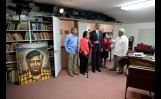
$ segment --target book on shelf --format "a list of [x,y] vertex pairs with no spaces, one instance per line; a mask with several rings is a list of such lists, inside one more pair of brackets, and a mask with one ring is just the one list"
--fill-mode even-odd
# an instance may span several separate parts
[[15,45],[16,47],[16,43],[12,43],[10,44],[6,44],[6,52],[13,51],[17,50],[16,49]]
[[52,30],[51,26],[52,27],[53,27],[52,24],[48,24],[40,23],[31,23],[31,29],[34,30]]
[[6,30],[28,30],[28,23],[26,22],[6,22]]
[[30,38],[29,32],[26,32],[25,35],[25,40],[29,40]]
[[48,45],[48,47],[52,49],[53,48],[55,47],[52,45]]
[[20,35],[22,34],[17,33],[13,33],[12,36],[17,40],[23,40],[22,36]]
[[52,34],[53,33],[45,32],[39,32],[41,33],[35,32],[31,32],[31,40],[41,40],[45,39],[43,40],[48,39],[53,39]]
[[6,71],[6,83],[18,82],[18,70],[14,69],[12,70],[10,70]]
[[7,33],[6,34],[6,41],[14,41],[16,39],[11,35],[13,34]]
[[54,50],[50,51],[48,51],[50,57],[55,55],[54,54],[52,51]]
[[7,53],[6,56],[6,62],[12,62],[16,61],[16,55],[12,55]]
[[23,39],[28,40],[29,40],[29,32],[25,32],[25,33],[24,37],[21,33],[6,33],[6,41],[10,41],[21,40],[25,40]]
[[11,83],[12,79],[11,71],[7,71],[9,72],[6,72],[6,77],[7,75],[6,79],[7,77],[6,81],[7,83]]
[[17,63],[13,63],[11,64],[6,64],[6,66],[8,69],[11,68],[17,68]]
[[18,82],[18,70],[12,70],[11,72],[11,76],[12,80],[10,81],[14,82]]

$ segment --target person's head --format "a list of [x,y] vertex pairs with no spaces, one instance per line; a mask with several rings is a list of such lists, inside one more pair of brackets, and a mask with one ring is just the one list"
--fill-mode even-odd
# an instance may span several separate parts
[[76,27],[72,27],[71,29],[71,33],[75,35],[77,35],[78,32]]
[[88,31],[84,31],[83,34],[83,38],[87,38],[87,40],[90,36]]
[[37,76],[37,75],[41,74],[41,70],[42,66],[43,58],[44,57],[43,54],[42,55],[39,51],[35,50],[32,50],[34,51],[29,51],[31,52],[27,53],[26,57],[26,61],[29,69],[30,69],[30,71],[33,76]]
[[118,36],[121,37],[123,35],[125,35],[125,29],[121,28],[120,30],[119,28]]
[[97,22],[95,25],[96,30],[99,30],[100,26],[99,22],[98,24]]
[[104,32],[103,34],[103,38],[109,38],[109,36],[107,32]]

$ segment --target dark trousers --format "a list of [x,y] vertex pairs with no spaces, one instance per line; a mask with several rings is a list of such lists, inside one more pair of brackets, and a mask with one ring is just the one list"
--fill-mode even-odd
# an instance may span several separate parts
[[80,73],[86,72],[88,63],[88,57],[83,55],[84,54],[79,53],[80,63]]
[[99,64],[101,52],[100,53],[99,48],[96,52],[92,52],[92,70],[99,69]]

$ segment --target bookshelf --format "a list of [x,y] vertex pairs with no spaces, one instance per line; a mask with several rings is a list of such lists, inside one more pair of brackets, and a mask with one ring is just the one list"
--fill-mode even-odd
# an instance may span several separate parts
[[[57,18],[53,16],[52,19],[52,21],[41,21],[23,20],[7,20],[6,18],[6,86],[11,85],[18,82],[18,71],[16,59],[16,49],[15,47],[16,43],[31,43],[46,42],[48,45],[48,51],[51,69],[51,73],[54,74],[54,75],[56,78],[61,69],[60,56],[61,56],[60,53],[60,20]],[[54,42],[58,42],[56,43],[54,45]],[[55,52],[57,53],[54,53]]]

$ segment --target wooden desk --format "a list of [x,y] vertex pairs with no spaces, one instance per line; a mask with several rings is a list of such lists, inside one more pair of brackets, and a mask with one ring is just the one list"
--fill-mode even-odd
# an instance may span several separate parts
[[136,88],[148,91],[150,91],[150,95],[152,91],[153,93],[154,91],[154,98],[155,96],[155,70],[154,68],[150,68],[142,66],[138,66],[130,65],[128,69],[128,73],[126,83],[125,95],[125,99],[126,99],[127,88],[130,87]]
[[[143,58],[139,58],[135,57],[127,56],[130,62],[131,63],[127,64],[127,66],[126,71],[128,69],[129,65],[143,66],[148,67],[155,68],[155,61],[154,61],[147,59]],[[126,73],[125,74],[126,76]]]

